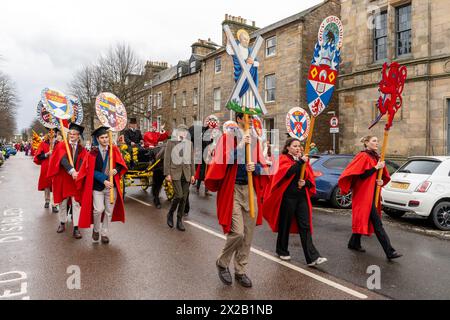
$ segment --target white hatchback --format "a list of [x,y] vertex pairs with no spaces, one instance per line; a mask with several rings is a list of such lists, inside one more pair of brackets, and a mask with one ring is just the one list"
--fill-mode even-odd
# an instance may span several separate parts
[[450,231],[450,156],[425,156],[423,157],[411,157],[407,161],[401,168],[392,175],[390,183],[382,189],[382,202],[383,210],[389,215],[397,218],[403,216],[407,211],[423,217],[428,217],[438,229],[443,230]]

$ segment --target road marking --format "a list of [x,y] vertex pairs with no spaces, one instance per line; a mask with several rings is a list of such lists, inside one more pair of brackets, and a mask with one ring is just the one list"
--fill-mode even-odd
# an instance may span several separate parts
[[[360,299],[368,299],[368,296],[335,282],[318,275],[299,267],[287,262],[279,260],[277,257],[273,256],[255,248],[251,247],[252,252],[265,258],[272,261],[289,268],[300,273],[316,280],[348,294]],[[212,235],[221,239],[226,240],[226,236],[203,226],[194,222],[190,221],[186,221],[184,222],[196,228],[206,232]],[[151,207],[149,204],[135,198],[128,196],[126,196],[132,199]]]
[[150,204],[145,202],[131,196],[127,195],[126,196],[126,197],[136,201],[147,206],[152,207],[154,207]]
[[330,213],[334,213],[334,211],[332,210],[319,207],[313,207],[313,209],[322,211]]

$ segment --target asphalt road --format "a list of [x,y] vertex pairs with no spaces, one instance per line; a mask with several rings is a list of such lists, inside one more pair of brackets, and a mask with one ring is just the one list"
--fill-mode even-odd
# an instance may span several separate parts
[[[204,197],[203,192],[191,194],[191,211],[186,222],[187,231],[183,233],[167,227],[165,217],[169,203],[164,201],[161,211],[153,207],[151,195],[137,188],[128,188],[126,203],[127,220],[125,224],[113,223],[110,245],[92,244],[91,229],[82,229],[83,239],[77,241],[71,237],[70,228],[63,234],[56,234],[58,216],[43,208],[43,194],[36,190],[39,167],[21,153],[0,167],[0,299],[233,299],[450,299],[450,248],[448,240],[419,233],[389,222],[385,225],[396,249],[406,256],[395,262],[387,262],[376,238],[362,239],[368,253],[360,254],[347,250],[346,245],[351,229],[350,216],[344,212],[320,208],[314,210],[314,243],[321,253],[330,261],[316,269],[306,267],[297,235],[291,237],[290,249],[293,259],[291,263],[281,262],[274,254],[276,236],[264,225],[256,229],[248,273],[255,286],[251,289],[245,289],[236,284],[227,288],[219,281],[214,263],[225,242],[215,216],[215,197]],[[381,289],[367,290],[368,279],[372,274],[367,273],[369,266],[379,266]],[[78,270],[80,271],[80,289],[73,289]]]

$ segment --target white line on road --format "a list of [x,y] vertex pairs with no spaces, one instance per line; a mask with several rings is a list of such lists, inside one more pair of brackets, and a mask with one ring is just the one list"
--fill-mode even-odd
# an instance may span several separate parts
[[334,211],[332,210],[319,207],[314,207],[315,210],[318,210],[330,213],[334,213]]
[[131,196],[127,195],[126,196],[126,197],[136,201],[147,206],[152,207],[154,207],[150,204],[145,202]]
[[[361,299],[368,299],[368,296],[335,282],[322,277],[304,269],[287,262],[279,260],[277,257],[268,254],[260,250],[251,247],[252,252],[265,258],[272,261],[289,268],[300,273],[316,280],[337,289],[355,297]],[[184,222],[196,228],[206,232],[214,236],[225,240],[226,236],[222,234],[216,232],[212,230],[201,225],[191,221],[186,221]],[[135,198],[128,196],[126,196],[138,202],[146,205],[151,207],[151,205]]]

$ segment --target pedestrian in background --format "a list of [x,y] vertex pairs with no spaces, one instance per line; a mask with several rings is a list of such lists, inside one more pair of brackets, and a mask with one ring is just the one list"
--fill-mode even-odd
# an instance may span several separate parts
[[[352,235],[348,244],[348,248],[360,252],[365,252],[361,245],[361,235],[370,236],[375,233],[386,255],[389,260],[398,258],[402,256],[392,246],[389,238],[383,227],[381,219],[381,196],[375,204],[375,191],[377,186],[382,187],[390,181],[390,176],[385,166],[385,162],[381,161],[378,152],[378,139],[374,136],[366,136],[360,140],[364,146],[364,150],[358,154],[343,172],[339,179],[338,184],[342,194],[348,194],[352,189]],[[377,181],[377,171],[383,169],[382,179]]]
[[185,228],[183,224],[183,218],[185,211],[186,202],[189,195],[189,185],[195,183],[194,172],[195,174],[194,155],[193,144],[188,138],[188,127],[182,124],[177,127],[176,132],[172,135],[172,139],[167,144],[164,155],[164,174],[168,182],[172,182],[175,192],[171,207],[167,215],[167,223],[170,228],[173,228],[173,216],[175,211],[177,210],[177,221],[176,228],[181,231],[185,231]]
[[319,150],[314,142],[313,143],[312,142],[310,146],[311,148],[309,154],[310,155],[314,155],[319,153]]

